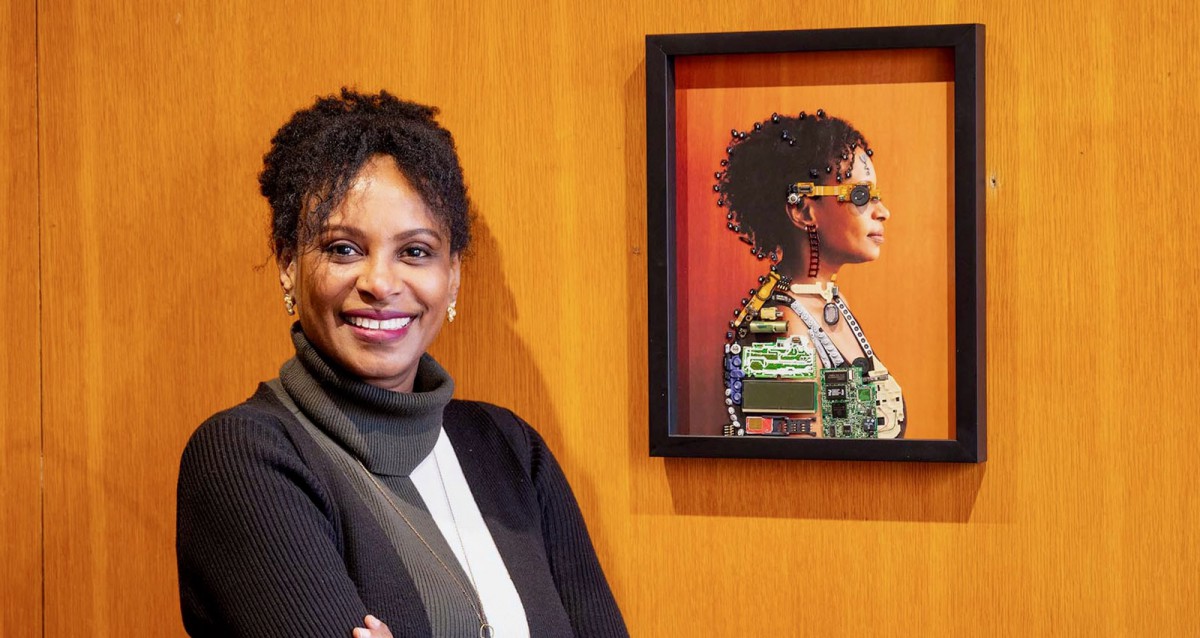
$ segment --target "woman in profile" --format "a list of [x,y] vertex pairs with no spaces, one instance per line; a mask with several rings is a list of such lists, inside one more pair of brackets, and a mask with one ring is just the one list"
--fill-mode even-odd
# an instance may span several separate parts
[[378,94],[343,91],[293,115],[274,137],[259,182],[272,211],[271,236],[286,312],[299,318],[290,331],[296,354],[246,401],[211,417],[194,433],[182,456],[178,488],[177,551],[183,623],[192,636],[498,636],[627,636],[569,485],[540,435],[511,412],[486,404],[452,399],[455,382],[426,351],[446,322],[455,319],[463,253],[469,242],[468,198],[453,139],[435,120],[436,109]]
[[[892,214],[883,202],[871,148],[864,136],[847,121],[818,112],[787,117],[775,114],[744,132],[736,129],[714,186],[727,228],[739,236],[752,253],[770,266],[729,327],[726,351],[738,356],[748,341],[751,320],[760,319],[752,329],[767,331],[773,323],[811,349],[819,380],[823,369],[844,368],[848,388],[851,369],[864,386],[872,386],[874,409],[864,408],[865,419],[846,418],[835,428],[821,408],[814,411],[824,419],[823,436],[863,438],[902,438],[907,422],[901,387],[888,373],[853,314],[835,279],[845,266],[878,260],[884,243],[885,223]],[[740,402],[728,399],[730,423],[725,430],[728,434],[746,434],[748,412]],[[742,382],[727,375],[727,396],[738,397]],[[807,430],[762,432],[760,428],[750,427],[749,433],[816,434]],[[822,400],[829,396],[822,387]]]

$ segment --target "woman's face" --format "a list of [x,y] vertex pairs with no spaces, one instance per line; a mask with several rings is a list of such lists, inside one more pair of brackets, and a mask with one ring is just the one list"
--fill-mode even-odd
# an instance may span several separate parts
[[321,234],[294,259],[281,267],[281,284],[295,296],[301,326],[312,344],[346,370],[370,384],[395,391],[412,391],[418,361],[440,330],[449,304],[456,298],[460,279],[460,256],[451,253],[449,232],[436,220],[420,195],[412,188],[391,157],[377,156],[366,164],[355,179],[341,205],[330,216]]
[[[879,258],[884,239],[884,223],[890,216],[890,212],[882,201],[873,199],[860,207],[851,202],[838,202],[836,198],[827,196],[811,202],[813,219],[817,225],[820,242],[820,254],[822,263],[835,269],[845,264],[869,262]],[[874,188],[878,180],[872,160],[862,149],[858,149],[852,158],[853,166],[849,180],[844,178],[842,184],[870,183]]]

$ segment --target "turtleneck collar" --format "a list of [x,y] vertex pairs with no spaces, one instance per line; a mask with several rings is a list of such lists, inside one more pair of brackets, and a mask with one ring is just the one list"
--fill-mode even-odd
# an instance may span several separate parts
[[395,392],[370,385],[359,380],[326,358],[308,341],[297,322],[291,330],[297,356],[284,363],[280,371],[280,380],[290,396],[310,420],[357,458],[373,473],[388,476],[407,476],[432,450],[441,430],[443,410],[453,394],[454,384],[448,373],[427,353],[419,361],[413,392]]

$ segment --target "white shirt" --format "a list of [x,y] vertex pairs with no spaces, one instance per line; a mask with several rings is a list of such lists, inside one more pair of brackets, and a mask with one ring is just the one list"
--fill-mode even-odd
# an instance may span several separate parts
[[529,631],[524,608],[508,571],[479,510],[450,441],[442,430],[433,450],[413,471],[410,477],[446,541],[454,552],[463,570],[473,580],[487,620],[497,638],[529,638]]

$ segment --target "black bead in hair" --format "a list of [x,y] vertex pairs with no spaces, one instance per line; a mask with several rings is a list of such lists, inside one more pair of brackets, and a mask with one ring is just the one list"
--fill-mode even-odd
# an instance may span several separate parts
[[792,244],[787,238],[797,231],[785,210],[789,188],[797,182],[834,183],[829,169],[819,178],[812,177],[809,168],[815,166],[829,166],[840,174],[850,163],[841,156],[848,153],[852,145],[867,147],[867,142],[863,135],[848,122],[817,110],[818,117],[794,117],[774,114],[769,118],[787,131],[786,139],[777,130],[771,131],[757,127],[736,145],[736,152],[729,155],[727,167],[719,184],[725,206],[733,213],[735,225],[757,253],[761,251],[772,251]]

